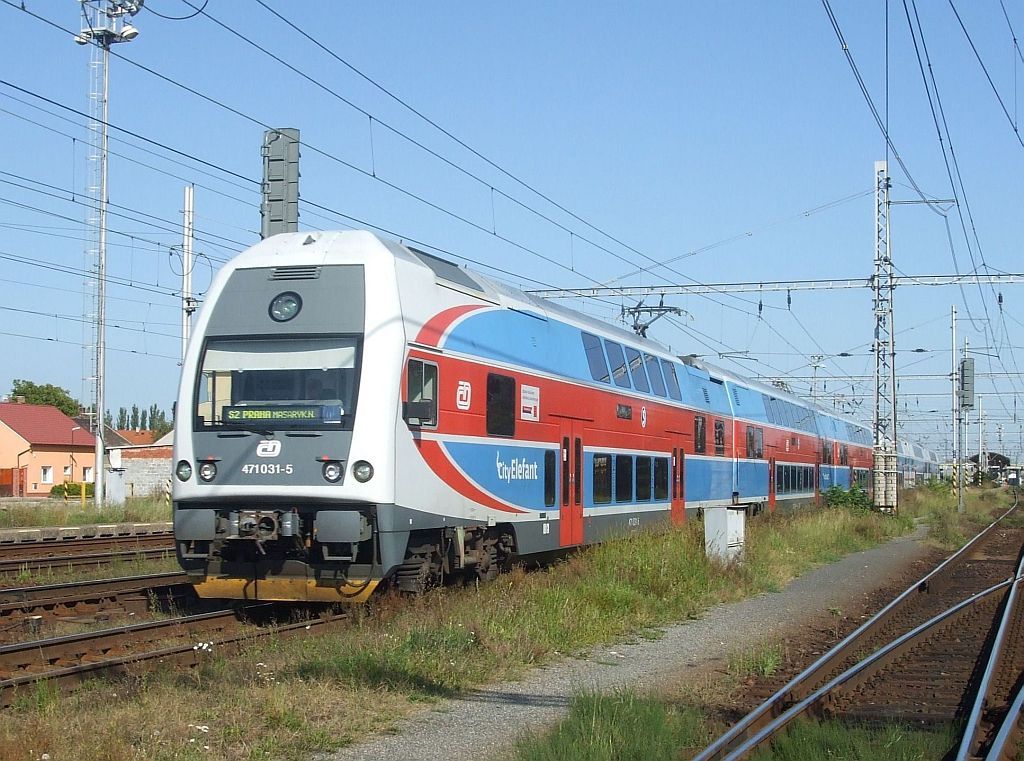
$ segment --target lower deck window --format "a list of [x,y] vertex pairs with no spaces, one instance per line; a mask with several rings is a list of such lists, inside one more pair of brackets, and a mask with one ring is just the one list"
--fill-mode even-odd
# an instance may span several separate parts
[[611,468],[611,455],[607,454],[595,454],[593,460],[593,499],[596,504],[606,504],[611,502],[612,481]]
[[615,498],[616,502],[628,502],[633,500],[633,460],[632,456],[624,455],[617,455],[615,458]]
[[654,460],[654,496],[655,500],[664,500],[668,499],[669,493],[669,488],[668,484],[669,476],[669,462],[668,458],[660,457]]
[[639,501],[650,501],[652,496],[652,458],[645,456],[638,456],[636,459],[636,499]]
[[544,454],[544,503],[546,507],[552,507],[555,503],[556,487],[556,454],[555,450],[546,450]]

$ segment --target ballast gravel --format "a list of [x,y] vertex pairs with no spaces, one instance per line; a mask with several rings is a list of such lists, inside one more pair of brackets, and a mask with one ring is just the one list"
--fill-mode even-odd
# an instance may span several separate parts
[[450,761],[455,756],[470,754],[475,760],[505,757],[520,735],[555,723],[566,714],[572,697],[582,691],[607,691],[623,687],[653,689],[689,670],[724,660],[729,653],[786,633],[812,617],[835,608],[844,609],[893,579],[930,550],[921,542],[926,532],[921,526],[917,532],[806,573],[780,591],[709,609],[702,618],[665,627],[659,639],[624,642],[595,649],[584,659],[566,659],[532,670],[521,680],[494,684],[439,703],[400,722],[392,734],[375,736],[334,753],[315,756],[318,761],[379,761],[386,758],[407,761]]

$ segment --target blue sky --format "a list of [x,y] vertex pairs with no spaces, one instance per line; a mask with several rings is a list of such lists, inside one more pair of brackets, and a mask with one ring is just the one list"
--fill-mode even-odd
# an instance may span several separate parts
[[[112,58],[110,122],[246,178],[231,177],[112,130],[109,197],[128,218],[111,215],[109,315],[109,342],[107,407],[170,405],[177,385],[179,259],[181,198],[184,182],[196,182],[197,250],[205,254],[193,279],[200,292],[219,263],[258,239],[261,124],[302,130],[301,228],[364,226],[308,205],[317,204],[484,266],[518,274],[499,276],[524,288],[700,281],[713,282],[868,277],[874,250],[873,164],[886,150],[822,3],[369,3],[264,1],[343,59],[502,168],[484,162],[251,1],[209,0],[205,15],[174,22],[154,15],[186,16],[193,11],[182,0],[151,0],[133,21],[141,34],[113,51],[157,73]],[[969,253],[956,209],[944,217],[919,204],[893,207],[891,233],[895,266],[906,274],[948,274],[985,264],[994,271],[1021,271],[1024,148],[1010,123],[1023,115],[1024,64],[1014,49],[1011,27],[1024,35],[1024,5],[1018,0],[953,1],[1011,117],[1005,115],[949,3],[932,0],[916,7],[977,236]],[[87,141],[83,117],[0,84],[0,126],[8,152],[0,181],[0,256],[0,283],[6,296],[0,333],[0,390],[17,377],[59,384],[84,397],[82,274],[52,268],[83,268],[83,223]],[[870,293],[858,290],[779,293],[756,295],[668,298],[689,316],[656,323],[650,334],[679,353],[694,353],[747,374],[793,376],[792,389],[808,394],[811,356],[823,353],[817,391],[860,401],[873,384],[842,379],[872,372]],[[896,293],[897,369],[906,374],[945,375],[950,367],[949,306],[964,316],[957,333],[995,357],[978,356],[979,372],[1015,372],[1024,312],[1021,286],[901,288]],[[892,140],[917,184],[933,198],[950,198],[952,192],[901,0],[889,0],[888,122]],[[6,43],[0,80],[78,111],[88,112],[88,49],[10,4],[0,4]],[[885,3],[834,1],[831,6],[874,103],[885,112]],[[948,379],[901,380],[903,435],[943,449],[948,441]],[[1021,424],[1014,419],[1022,378],[981,378],[991,447],[1020,448]],[[73,32],[82,24],[77,0],[25,0],[27,9]],[[615,321],[627,299],[575,302],[577,308]],[[212,16],[337,94],[322,89],[214,23]],[[894,199],[915,199],[909,179],[890,156]],[[242,118],[171,83],[179,82],[252,118]],[[753,359],[732,360],[717,355],[741,350]],[[870,421],[870,397],[856,414]],[[559,203],[555,207],[509,175]],[[691,253],[664,269],[652,265]],[[463,170],[425,152],[412,138]]]

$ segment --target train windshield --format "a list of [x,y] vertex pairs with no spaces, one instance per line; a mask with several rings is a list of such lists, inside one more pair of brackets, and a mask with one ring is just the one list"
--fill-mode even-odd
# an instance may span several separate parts
[[349,337],[314,338],[232,339],[212,339],[207,342],[198,379],[195,407],[196,427],[283,428],[351,429],[354,412],[355,387],[358,376],[359,339]]

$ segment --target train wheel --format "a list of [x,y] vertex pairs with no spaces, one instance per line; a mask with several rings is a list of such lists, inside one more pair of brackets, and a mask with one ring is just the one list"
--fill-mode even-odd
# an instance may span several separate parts
[[484,543],[483,554],[481,561],[477,564],[475,569],[476,577],[479,581],[493,581],[499,574],[501,569],[498,559],[498,554],[497,539],[486,539]]
[[431,587],[439,583],[441,579],[441,566],[437,547],[433,545],[424,545],[414,549],[410,547],[409,554],[396,574],[397,586],[399,590],[413,594],[421,594]]

